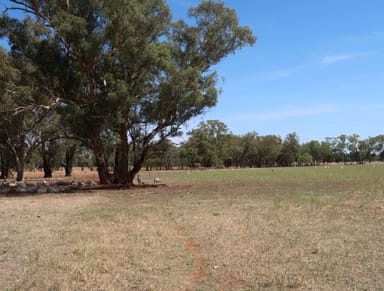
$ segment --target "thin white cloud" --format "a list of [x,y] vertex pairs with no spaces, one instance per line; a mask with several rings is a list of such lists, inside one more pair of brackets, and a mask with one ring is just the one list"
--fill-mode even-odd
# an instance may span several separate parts
[[374,114],[377,114],[377,112],[384,109],[384,103],[372,103],[370,104],[366,104],[362,107],[361,105],[357,104],[350,105],[342,104],[339,105],[335,104],[326,104],[307,106],[298,106],[285,108],[280,110],[260,113],[261,112],[251,113],[244,113],[227,117],[228,120],[233,121],[242,121],[246,122],[253,121],[274,121],[291,119],[296,118],[307,117],[331,114],[336,114],[348,112],[351,113],[362,114],[362,112]]
[[319,64],[324,65],[329,65],[349,60],[367,57],[379,54],[381,52],[377,50],[372,50],[368,51],[355,53],[335,54],[323,57],[320,62],[309,62],[298,64],[295,66],[277,69],[266,73],[257,77],[264,80],[271,81],[287,78],[291,77],[299,73],[318,67]]
[[368,51],[366,52],[355,53],[343,54],[338,54],[325,56],[321,61],[321,62],[319,63],[329,65],[327,64],[332,64],[345,61],[348,60],[360,58],[370,56],[378,53],[378,51]]
[[294,107],[288,108],[281,110],[269,112],[261,113],[242,114],[236,115],[231,118],[232,120],[243,121],[254,121],[281,120],[293,118],[306,117],[338,112],[341,110],[334,105],[330,104],[326,104],[324,105],[313,106],[305,107]]
[[367,43],[378,40],[381,40],[384,35],[384,30],[375,30],[362,34],[357,34],[347,35],[342,38],[342,40],[343,40],[354,43],[355,44],[362,44]]
[[264,77],[264,79],[269,80],[277,80],[279,79],[291,77],[293,75],[297,72],[297,68],[295,68],[291,67],[293,68],[278,69],[274,71],[267,73]]
[[262,76],[258,76],[258,78],[263,80],[270,81],[271,81],[288,78],[293,76],[299,73],[304,71],[312,66],[314,64],[308,63],[302,63],[290,67],[280,68],[264,73]]
[[324,64],[330,64],[339,62],[353,58],[355,57],[352,55],[330,55],[332,56],[327,56],[322,59],[321,63]]

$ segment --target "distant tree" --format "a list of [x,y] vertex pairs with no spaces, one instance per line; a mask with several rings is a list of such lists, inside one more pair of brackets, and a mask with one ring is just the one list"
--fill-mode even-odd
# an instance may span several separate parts
[[240,145],[240,149],[241,151],[239,159],[239,163],[241,167],[253,167],[260,166],[260,162],[258,154],[258,145],[260,138],[256,132],[249,132],[242,136],[241,135]]
[[207,140],[214,146],[215,164],[214,166],[220,168],[231,164],[232,157],[231,156],[231,134],[227,125],[222,122],[218,120],[208,120],[204,125],[204,122],[200,124],[201,127],[205,127],[207,134]]
[[6,144],[1,142],[1,139],[0,142],[0,179],[5,179],[9,178],[12,165],[11,154],[8,147],[7,148]]
[[43,164],[44,178],[51,178],[53,173],[54,159],[56,158],[57,154],[57,145],[56,141],[46,141],[41,144],[41,147],[39,151],[43,161],[42,166]]
[[359,162],[360,160],[360,150],[359,148],[360,136],[356,134],[351,135],[347,136],[348,143],[347,144],[347,149],[349,157],[349,160],[352,162]]
[[297,157],[299,150],[300,146],[299,139],[298,135],[295,133],[289,133],[285,138],[282,145],[281,154],[279,157],[279,161],[280,165],[285,166],[291,166],[297,161]]
[[240,167],[241,163],[241,157],[242,153],[241,144],[241,137],[237,135],[231,134],[226,135],[226,140],[224,150],[225,154],[224,161],[224,166],[227,167]]
[[42,142],[39,136],[43,120],[51,110],[45,94],[37,84],[41,81],[41,76],[39,68],[35,65],[32,59],[35,54],[39,49],[39,44],[36,40],[44,35],[47,30],[41,24],[33,22],[31,18],[27,18],[22,22],[8,19],[4,15],[0,20],[0,29],[2,33],[8,32],[11,45],[10,53],[2,50],[2,78],[6,87],[0,95],[0,103],[2,104],[0,118],[0,138],[10,153],[17,172],[16,180],[21,181],[24,175],[24,167],[27,161],[33,152]]
[[379,135],[377,136],[368,138],[368,142],[367,140],[368,145],[369,157],[369,161],[371,161],[377,159],[383,161],[384,155],[384,135]]
[[228,127],[223,123],[217,120],[209,120],[200,123],[197,129],[195,129],[188,133],[190,137],[188,141],[184,146],[185,150],[189,153],[189,157],[195,159],[191,164],[198,164],[204,167],[215,167],[219,168],[223,167],[226,159],[229,159],[229,135],[230,135]]
[[317,166],[320,162],[324,161],[322,154],[322,147],[319,141],[315,140],[313,140],[308,143],[307,144],[308,150],[308,154],[310,154],[313,160],[313,164]]
[[308,166],[313,164],[313,157],[307,152],[300,152],[298,156],[298,162],[300,166]]
[[341,135],[336,138],[336,152],[341,155],[342,159],[340,160],[345,163],[347,160],[348,142],[348,136],[344,134]]
[[341,162],[345,163],[347,159],[347,135],[343,134],[337,137],[328,137],[327,136],[326,141],[331,147],[333,159],[334,162]]
[[186,167],[193,168],[197,166],[199,167],[201,166],[200,161],[200,159],[198,155],[198,152],[196,148],[192,146],[191,147],[189,141],[185,142],[180,146],[179,155],[181,165],[181,169],[182,168]]
[[331,144],[330,143],[326,141],[322,141],[321,143],[320,156],[320,160],[323,162],[332,162],[333,160]]
[[82,170],[87,167],[92,169],[96,166],[96,162],[93,153],[88,148],[84,147],[80,147],[76,156],[76,164],[81,167]]
[[178,158],[178,150],[174,144],[169,140],[168,140],[155,147],[153,147],[145,164],[145,166],[148,170],[157,169],[163,169],[170,170],[179,163]]
[[258,167],[269,167],[274,166],[276,165],[278,161],[278,157],[281,155],[281,151],[283,146],[281,137],[276,135],[267,135],[260,137],[260,138],[258,142],[257,149]]
[[371,150],[368,138],[367,140],[359,140],[358,143],[358,154],[357,161],[361,164],[362,164],[366,161],[371,161],[371,154],[372,148]]
[[0,179],[8,178],[11,164],[11,154],[10,149],[8,146],[9,141],[5,131],[3,127],[10,125],[5,123],[6,118],[4,118],[4,114],[9,114],[5,111],[9,108],[9,95],[13,94],[15,87],[15,83],[19,74],[13,65],[10,57],[7,53],[4,48],[0,47],[0,104],[2,105],[2,109],[0,113],[0,167],[1,171],[0,175]]
[[72,176],[72,172],[74,164],[74,160],[76,152],[79,147],[80,144],[73,141],[69,141],[71,142],[66,142],[64,143],[65,149],[64,161],[63,163],[65,172],[65,176],[70,177],[68,176]]

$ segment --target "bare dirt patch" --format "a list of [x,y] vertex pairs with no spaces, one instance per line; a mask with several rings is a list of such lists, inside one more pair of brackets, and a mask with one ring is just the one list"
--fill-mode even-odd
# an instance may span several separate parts
[[198,283],[203,279],[205,275],[204,266],[204,261],[201,254],[201,250],[199,245],[193,242],[191,238],[187,235],[185,231],[180,225],[176,224],[175,225],[175,229],[177,234],[183,241],[185,250],[192,255],[193,259],[193,270],[191,274],[192,282],[193,286],[194,285]]

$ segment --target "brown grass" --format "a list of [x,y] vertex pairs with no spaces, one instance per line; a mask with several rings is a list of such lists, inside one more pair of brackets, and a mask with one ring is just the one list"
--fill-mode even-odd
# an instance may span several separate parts
[[186,179],[179,178],[177,173],[163,174],[162,181],[167,182],[170,187],[99,191],[70,194],[50,194],[20,197],[0,197],[0,290],[287,290],[291,289],[314,290],[384,290],[384,181],[380,175],[369,182],[376,184],[364,186],[353,175],[333,178],[328,176],[320,177],[315,173],[312,180],[303,180],[302,175],[282,176],[259,178],[265,172],[257,172],[257,176],[244,180],[212,177],[203,181],[192,174]]

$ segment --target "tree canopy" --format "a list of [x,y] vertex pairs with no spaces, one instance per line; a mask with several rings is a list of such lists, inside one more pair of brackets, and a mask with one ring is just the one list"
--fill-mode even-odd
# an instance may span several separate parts
[[[101,183],[132,183],[134,177],[140,170],[152,149],[167,139],[178,135],[183,124],[216,104],[218,95],[216,65],[224,58],[245,46],[253,44],[256,40],[250,28],[240,25],[235,11],[224,6],[222,2],[208,0],[189,10],[190,21],[173,20],[170,9],[164,0],[118,0],[114,1],[96,0],[65,1],[59,0],[11,0],[12,5],[6,11],[18,10],[27,13],[24,20],[12,19],[6,13],[0,18],[1,36],[7,36],[11,45],[10,55],[14,60],[21,59],[31,68],[30,75],[25,75],[29,94],[37,98],[24,107],[34,113],[43,106],[59,115],[63,126],[68,128],[71,136],[85,142],[94,154]],[[110,165],[107,156],[106,142],[114,144],[114,164]],[[16,91],[21,92],[24,86],[17,86]],[[23,26],[28,29],[20,30]]]

